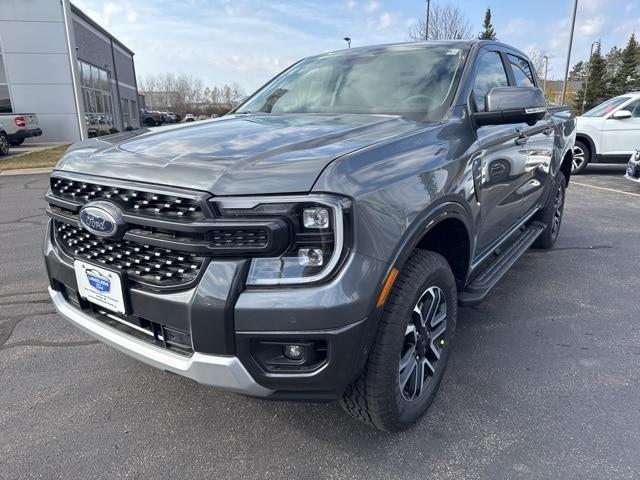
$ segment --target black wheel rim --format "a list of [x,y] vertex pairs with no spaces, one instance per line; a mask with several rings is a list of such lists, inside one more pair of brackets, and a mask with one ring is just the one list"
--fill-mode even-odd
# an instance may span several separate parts
[[578,146],[574,146],[573,150],[572,167],[572,172],[579,170],[583,165],[586,159],[584,150]]
[[562,219],[564,202],[564,191],[561,185],[559,185],[555,196],[554,205],[554,213],[552,221],[551,229],[552,237],[556,238],[559,232],[560,227]]
[[0,152],[4,155],[6,155],[8,153],[9,149],[9,145],[7,140],[4,136],[0,136]]
[[408,401],[415,401],[420,399],[428,389],[426,388],[434,376],[439,361],[446,344],[447,316],[447,307],[445,295],[438,286],[430,286],[420,296],[415,306],[405,331],[404,340],[399,366],[399,385],[403,398]]

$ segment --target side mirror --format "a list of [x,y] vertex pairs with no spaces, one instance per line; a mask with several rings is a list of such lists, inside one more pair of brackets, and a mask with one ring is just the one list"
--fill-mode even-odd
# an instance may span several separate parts
[[544,118],[547,113],[547,107],[543,92],[539,88],[531,87],[495,87],[487,95],[485,101],[485,111],[474,113],[473,116],[478,126],[487,125],[495,125],[515,123],[526,123],[532,126],[538,121]]
[[632,117],[632,112],[628,110],[619,110],[613,113],[612,118],[620,120],[627,119]]

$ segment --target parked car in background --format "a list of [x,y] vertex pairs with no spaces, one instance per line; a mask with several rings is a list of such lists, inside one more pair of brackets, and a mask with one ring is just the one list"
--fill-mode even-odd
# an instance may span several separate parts
[[42,136],[42,131],[39,126],[36,114],[32,113],[21,113],[19,114],[0,114],[0,123],[3,127],[8,137],[9,143],[13,146],[20,146],[27,138]]
[[629,158],[640,145],[640,92],[634,92],[612,98],[604,102],[577,118],[577,135],[573,158],[572,173],[577,174],[583,171],[589,163],[627,163]]
[[144,125],[149,127],[153,126],[157,126],[161,124],[162,120],[161,115],[157,112],[153,112],[143,108],[140,111],[140,121],[141,125]]
[[190,114],[186,114],[184,120],[186,122],[193,122],[197,119],[195,115],[188,113]]
[[9,144],[8,135],[0,123],[0,156],[4,156],[8,155],[10,148]]
[[[301,60],[258,91],[237,110],[218,121],[155,131],[123,138],[88,141],[72,146],[53,171],[47,194],[49,221],[44,247],[51,296],[59,313],[97,338],[144,362],[212,386],[259,397],[304,400],[339,400],[349,415],[385,431],[407,429],[426,411],[436,394],[455,340],[457,305],[477,305],[530,247],[551,248],[558,237],[564,210],[565,189],[570,177],[576,123],[568,108],[548,108],[532,63],[524,53],[502,43],[478,40],[416,43],[356,48]],[[529,262],[521,268],[540,268],[539,262]],[[525,285],[516,292],[526,296]]]
[[625,178],[636,183],[640,183],[640,149],[637,149],[631,157],[628,162],[626,171]]

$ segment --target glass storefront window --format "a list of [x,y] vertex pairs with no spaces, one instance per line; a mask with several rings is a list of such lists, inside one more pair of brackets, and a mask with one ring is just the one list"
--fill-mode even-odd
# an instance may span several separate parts
[[86,120],[89,136],[96,136],[108,133],[114,128],[113,107],[109,77],[109,72],[105,70],[82,61],[79,61],[80,80]]

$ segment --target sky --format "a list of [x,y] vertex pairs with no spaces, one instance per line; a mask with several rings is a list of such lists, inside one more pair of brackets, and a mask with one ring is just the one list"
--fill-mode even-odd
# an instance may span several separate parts
[[[292,63],[303,57],[346,47],[344,36],[352,37],[352,46],[408,41],[408,31],[425,13],[425,0],[112,0],[71,0],[81,9],[134,51],[138,79],[143,79],[146,75],[165,72],[185,73],[200,78],[206,86],[237,82],[248,94]],[[460,8],[469,19],[476,33],[481,31],[485,8],[492,7],[493,24],[499,39],[526,52],[535,49],[550,56],[549,78],[563,78],[573,0],[431,0],[442,5],[451,4]],[[601,38],[603,50],[608,51],[614,44],[623,48],[632,32],[640,33],[640,0],[579,0],[578,12],[571,64],[588,57],[592,42]]]

